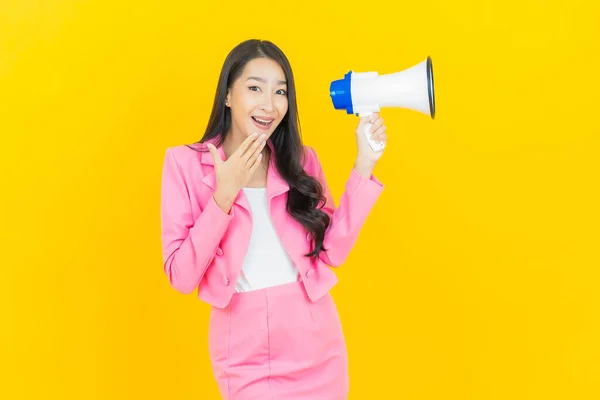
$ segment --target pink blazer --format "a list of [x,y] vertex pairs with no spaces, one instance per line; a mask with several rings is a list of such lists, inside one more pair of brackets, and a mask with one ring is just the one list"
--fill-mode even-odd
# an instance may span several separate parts
[[[197,152],[183,145],[166,149],[162,177],[161,200],[161,234],[164,269],[171,286],[180,292],[188,294],[198,288],[198,298],[218,308],[225,308],[233,294],[251,236],[252,218],[249,205],[243,191],[240,191],[229,213],[223,212],[216,204],[212,195],[216,188],[216,180],[211,152]],[[329,267],[338,267],[344,262],[356,241],[362,226],[383,189],[381,182],[372,175],[368,180],[352,168],[338,207],[335,205],[316,153],[311,147],[305,146],[304,169],[319,180],[323,186],[327,201],[323,210],[330,214],[332,222],[325,236],[324,247],[329,250],[321,253],[316,264],[303,255],[311,251],[309,233],[286,212],[286,203],[289,186],[276,170],[272,156],[267,178],[267,193],[272,221],[282,243],[297,268],[310,298],[316,300],[329,291],[337,282],[337,277]],[[225,159],[223,148],[218,147],[221,158]],[[268,145],[273,148],[272,142],[268,139]]]

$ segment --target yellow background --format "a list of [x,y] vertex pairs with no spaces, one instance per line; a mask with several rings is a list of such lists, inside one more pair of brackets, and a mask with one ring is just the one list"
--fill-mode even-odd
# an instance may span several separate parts
[[2,187],[1,371],[0,399],[218,399],[206,351],[208,305],[170,289],[161,265],[159,213],[160,176],[165,147],[197,141],[206,125],[220,67],[229,49],[252,36],[275,41],[288,54],[296,74],[304,141],[318,150],[335,196],[338,200],[353,162],[355,117],[333,109],[328,93],[329,83],[350,70],[392,73],[433,57],[438,111],[436,120],[409,110],[382,110],[391,142],[375,173],[387,186],[347,264],[337,271],[341,281],[334,291],[346,331],[351,363],[351,399],[600,399],[599,190],[598,54],[600,6],[594,1],[424,1],[394,2],[305,1],[304,5],[266,2],[2,0],[0,7],[0,114]]

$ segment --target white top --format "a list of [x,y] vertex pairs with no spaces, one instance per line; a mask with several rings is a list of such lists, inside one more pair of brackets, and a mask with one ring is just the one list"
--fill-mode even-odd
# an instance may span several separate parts
[[251,209],[253,222],[251,237],[247,254],[242,265],[242,269],[235,288],[235,292],[245,292],[297,281],[299,277],[297,269],[282,245],[271,221],[266,194],[266,188],[243,188]]

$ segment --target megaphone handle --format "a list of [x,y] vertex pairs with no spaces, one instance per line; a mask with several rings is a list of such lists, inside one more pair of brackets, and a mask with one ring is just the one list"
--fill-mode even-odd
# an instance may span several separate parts
[[[376,141],[377,140],[372,139],[371,132],[372,123],[368,123],[364,125],[364,134],[371,148],[374,152],[379,152],[383,150],[385,146],[385,143]],[[367,117],[373,114],[372,112],[366,112],[364,113],[360,113],[359,116],[360,118]]]

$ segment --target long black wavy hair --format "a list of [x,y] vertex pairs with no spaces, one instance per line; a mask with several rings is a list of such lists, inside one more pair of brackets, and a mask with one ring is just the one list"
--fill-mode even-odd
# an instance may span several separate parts
[[[320,252],[326,250],[323,246],[325,232],[330,224],[330,216],[321,209],[325,202],[322,186],[318,180],[306,173],[302,166],[302,161],[304,148],[301,139],[294,76],[288,59],[279,47],[267,40],[251,39],[239,44],[230,51],[223,64],[216,90],[212,110],[204,136],[196,144],[200,144],[208,140],[216,139],[216,147],[222,145],[229,131],[231,124],[230,110],[225,104],[227,93],[235,81],[241,74],[246,64],[253,59],[260,57],[268,58],[278,63],[283,69],[287,82],[288,111],[270,138],[274,148],[277,171],[290,186],[287,201],[287,212],[307,230],[312,237],[314,245],[313,250],[304,256],[311,257],[314,263]],[[205,146],[187,146],[197,151],[208,151]]]

